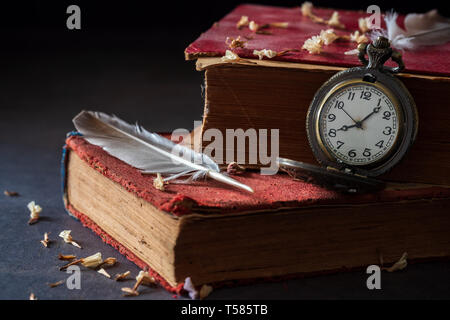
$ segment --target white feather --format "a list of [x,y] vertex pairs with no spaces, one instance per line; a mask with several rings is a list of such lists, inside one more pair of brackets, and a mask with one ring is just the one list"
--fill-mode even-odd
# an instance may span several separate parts
[[75,127],[89,143],[102,147],[107,152],[115,157],[140,170],[145,174],[149,173],[166,175],[166,181],[189,175],[193,180],[208,176],[216,180],[253,192],[251,188],[236,181],[220,173],[219,167],[211,158],[204,154],[196,152],[184,146],[175,143],[155,133],[149,132],[137,124],[132,125],[114,116],[99,112],[83,111],[73,119]]
[[376,30],[371,33],[371,38],[373,42],[380,35],[387,37],[390,41],[392,46],[400,50],[407,49],[413,50],[423,46],[444,44],[450,41],[450,20],[439,15],[436,9],[423,14],[413,13],[406,15],[404,22],[406,31],[399,27],[397,23],[398,14],[394,12],[390,12],[385,15],[386,30]]

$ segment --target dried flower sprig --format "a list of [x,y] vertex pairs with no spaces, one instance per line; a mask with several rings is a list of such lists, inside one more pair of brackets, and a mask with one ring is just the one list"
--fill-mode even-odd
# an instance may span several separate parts
[[45,247],[48,247],[50,241],[48,235],[47,231],[45,234],[44,232],[44,239],[40,241]]
[[47,285],[51,288],[52,288],[56,287],[60,285],[65,281],[61,280],[59,281],[58,281],[54,283],[50,283]]
[[362,43],[366,43],[370,41],[369,40],[365,34],[360,34],[360,32],[358,31],[353,32],[355,33],[350,34],[350,41],[356,42],[358,44]]
[[191,299],[203,299],[207,297],[213,290],[213,287],[205,284],[201,287],[199,291],[195,288],[195,286],[190,277],[186,277],[183,287],[183,288],[188,294]]
[[113,257],[109,257],[105,259],[99,266],[113,266],[117,263],[117,259]]
[[42,212],[42,208],[38,205],[35,204],[35,201],[31,201],[27,206],[30,212],[30,219],[28,222],[28,224],[32,224],[37,222],[39,218],[40,213]]
[[155,278],[149,275],[148,271],[144,271],[142,269],[136,277],[136,283],[134,287],[134,290],[138,290],[137,289],[141,284],[143,285],[152,286],[156,285],[156,281]]
[[407,266],[408,265],[407,260],[408,254],[405,252],[398,261],[388,268],[382,268],[382,270],[385,270],[389,272],[393,272],[405,269]]
[[61,253],[59,254],[58,255],[58,259],[61,260],[69,261],[74,259],[77,257],[74,255],[62,255]]
[[14,191],[4,190],[4,194],[5,196],[14,197],[19,196],[19,193]]
[[95,268],[97,267],[103,262],[101,253],[99,252],[95,254],[87,257],[78,259],[71,262],[61,267],[60,266],[60,270],[63,270],[67,268],[72,265],[75,265],[80,263],[84,266],[90,268]]
[[235,39],[231,37],[227,37],[225,42],[229,47],[231,49],[240,48],[244,48],[247,41],[243,40],[242,40],[240,36],[239,36]]
[[277,56],[277,52],[269,49],[264,49],[260,50],[254,50],[252,54],[258,56],[259,60],[261,60],[265,57],[269,58],[270,59]]
[[29,300],[38,300],[34,293],[30,293]]
[[303,16],[310,18],[313,22],[321,24],[325,24],[334,27],[338,28],[345,29],[345,25],[340,22],[340,17],[338,12],[334,11],[331,17],[327,20],[317,16],[312,12],[313,6],[314,5],[310,2],[304,2],[301,7],[301,11]]
[[364,18],[359,18],[358,21],[358,26],[361,32],[364,33],[365,33],[371,30],[371,25],[368,17]]
[[59,235],[59,237],[63,238],[66,243],[69,243],[76,247],[77,247],[81,249],[81,247],[77,242],[73,241],[73,239],[71,235],[71,230],[63,230]]
[[120,289],[122,290],[120,291],[125,292],[124,296],[138,296],[139,294],[139,292],[135,290],[134,290],[131,288],[125,287]]
[[311,54],[320,54],[322,51],[322,47],[324,43],[323,39],[319,36],[313,36],[305,41],[302,47],[302,49],[308,50],[307,51]]
[[126,271],[126,272],[118,274],[116,274],[114,279],[117,281],[121,281],[126,279],[130,274],[131,273],[130,271]]

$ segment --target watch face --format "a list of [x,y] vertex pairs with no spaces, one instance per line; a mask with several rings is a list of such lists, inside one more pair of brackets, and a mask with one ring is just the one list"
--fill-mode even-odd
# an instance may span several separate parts
[[397,101],[389,90],[383,86],[360,81],[347,81],[336,86],[332,89],[322,103],[317,119],[318,137],[329,156],[349,165],[362,166],[373,164],[385,158],[393,149],[398,139],[401,116]]

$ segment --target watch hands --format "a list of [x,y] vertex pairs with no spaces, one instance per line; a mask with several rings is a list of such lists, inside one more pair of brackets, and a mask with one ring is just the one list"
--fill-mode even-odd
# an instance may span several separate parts
[[[342,107],[342,111],[344,111],[344,112],[355,124],[355,125],[351,127],[354,127],[355,126],[359,128],[361,127],[361,123],[356,121],[357,120],[354,120],[352,116],[343,108]],[[345,127],[347,126],[342,126]],[[345,129],[344,131],[346,131]]]
[[355,124],[353,125],[348,126],[344,125],[340,128],[336,130],[338,131],[346,131],[351,128],[354,127],[358,127],[358,124]]
[[382,107],[375,107],[373,110],[373,111],[360,121],[359,122],[361,126],[362,124],[362,123],[374,114],[378,113],[381,108]]

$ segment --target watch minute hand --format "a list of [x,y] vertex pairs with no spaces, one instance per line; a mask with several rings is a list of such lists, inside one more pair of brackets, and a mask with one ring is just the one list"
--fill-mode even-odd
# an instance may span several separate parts
[[361,124],[370,117],[374,114],[379,112],[380,108],[381,107],[377,107],[373,109],[374,110],[359,122]]

